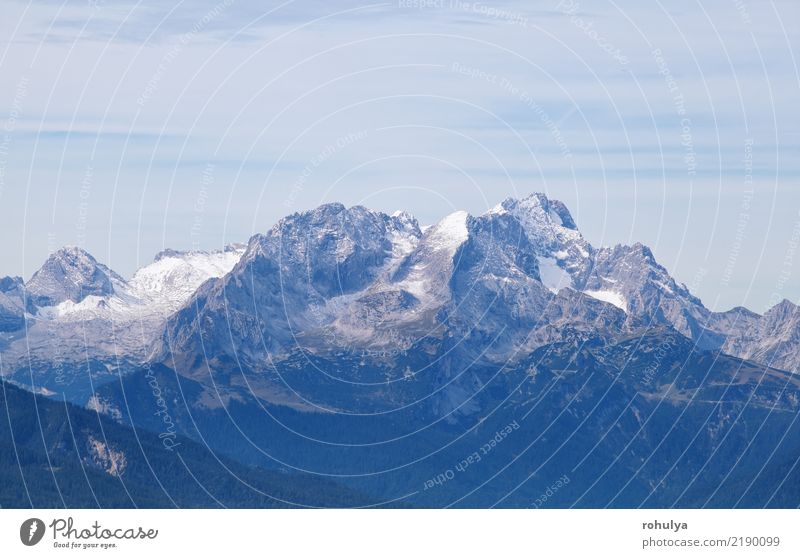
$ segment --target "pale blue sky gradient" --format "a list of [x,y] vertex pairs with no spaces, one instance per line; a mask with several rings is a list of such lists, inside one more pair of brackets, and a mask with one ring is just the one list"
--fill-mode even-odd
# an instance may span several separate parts
[[745,305],[759,312],[780,298],[800,299],[800,134],[800,81],[796,58],[800,4],[793,1],[748,0],[619,2],[314,1],[274,3],[232,1],[158,2],[87,1],[32,3],[2,0],[0,26],[0,274],[31,276],[51,250],[65,244],[80,244],[125,276],[164,248],[216,248],[270,228],[282,215],[333,200],[388,211],[406,209],[428,224],[459,208],[478,214],[505,198],[541,191],[567,202],[585,236],[596,246],[644,241],[672,273],[715,309]]

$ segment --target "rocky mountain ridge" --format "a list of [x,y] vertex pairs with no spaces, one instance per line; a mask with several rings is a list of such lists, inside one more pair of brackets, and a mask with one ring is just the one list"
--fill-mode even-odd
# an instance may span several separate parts
[[[255,371],[300,351],[322,356],[357,351],[368,356],[402,352],[425,343],[466,346],[473,357],[497,363],[523,358],[544,344],[599,333],[610,338],[659,327],[671,327],[704,350],[715,350],[793,373],[800,365],[800,314],[795,304],[786,300],[762,316],[740,308],[720,313],[710,311],[656,261],[651,250],[642,244],[595,248],[583,237],[565,204],[535,193],[523,199],[507,199],[479,217],[459,211],[424,229],[410,213],[383,214],[358,206],[350,208],[334,203],[286,217],[265,233],[253,236],[248,243],[213,252],[164,251],[127,281],[82,250],[68,247],[53,254],[27,283],[16,277],[0,279],[0,348],[5,374],[16,380],[57,361],[60,377],[70,379],[81,368],[95,374],[112,373],[145,361],[168,363],[186,375],[203,374],[217,362],[232,362]],[[25,378],[25,383],[58,392],[52,372],[49,378]]]

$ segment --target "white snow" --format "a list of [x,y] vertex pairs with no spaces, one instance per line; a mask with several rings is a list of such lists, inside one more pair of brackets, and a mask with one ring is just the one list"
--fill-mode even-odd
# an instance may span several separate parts
[[675,293],[671,286],[666,283],[662,281],[657,280],[653,280],[653,283],[668,294],[674,295]]
[[554,293],[558,293],[563,288],[571,286],[571,276],[565,270],[560,267],[554,258],[546,257],[539,257],[539,268],[541,280],[545,287]]
[[563,221],[559,215],[553,209],[549,209],[548,213],[551,219],[555,224],[559,226],[563,226]]
[[162,318],[179,308],[196,290],[201,284],[210,278],[223,276],[231,270],[241,257],[244,247],[222,251],[206,252],[190,252],[169,254],[138,270],[129,282],[113,279],[114,294],[107,296],[89,295],[77,303],[67,300],[55,306],[40,308],[35,317],[41,320],[71,322],[97,318],[125,321],[147,317]]
[[165,256],[137,271],[129,283],[130,293],[134,296],[151,304],[162,307],[168,311],[176,309],[192,295],[201,284],[210,278],[223,276],[231,270],[241,257],[244,248],[234,250],[210,252],[191,252]]
[[458,211],[446,217],[435,226],[430,233],[430,240],[433,247],[440,249],[448,249],[455,250],[469,238],[467,224],[468,213],[464,211]]
[[392,260],[400,260],[412,252],[417,246],[419,242],[419,238],[405,230],[393,230],[390,234],[390,240],[392,243]]
[[542,252],[548,250],[568,250],[572,245],[580,253],[582,258],[587,258],[589,254],[584,245],[588,244],[578,231],[564,226],[563,221],[559,215],[550,207],[546,197],[540,194],[534,194],[521,200],[507,200],[503,203],[503,207],[520,222],[530,241]]
[[502,215],[506,213],[507,213],[507,211],[501,202],[490,209],[487,213],[487,214],[492,215]]
[[400,285],[403,289],[419,299],[424,299],[428,293],[428,282],[421,278],[412,279],[414,280],[409,279],[402,282]]
[[[468,213],[464,211],[458,211],[446,217],[427,231],[416,248],[425,252],[427,257],[415,262],[411,267],[406,277],[395,286],[407,291],[420,300],[423,306],[436,303],[441,297],[441,290],[446,284],[446,278],[449,274],[448,270],[453,264],[453,257],[458,249],[469,237],[467,225]],[[409,256],[415,258],[414,253]]]
[[627,303],[623,296],[613,291],[605,290],[598,290],[596,291],[588,290],[583,292],[587,295],[598,300],[609,303],[626,312],[627,314]]
[[78,303],[68,300],[62,302],[55,306],[41,308],[36,316],[40,318],[57,319],[85,319],[98,316],[116,311],[123,311],[130,305],[129,301],[124,300],[117,296],[104,297],[106,296],[91,295],[86,297]]

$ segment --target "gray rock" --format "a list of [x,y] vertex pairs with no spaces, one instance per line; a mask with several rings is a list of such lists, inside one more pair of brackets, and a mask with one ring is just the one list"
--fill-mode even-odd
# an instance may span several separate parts
[[25,315],[27,307],[25,299],[24,286],[22,279],[18,277],[5,277],[0,279],[0,332],[12,332],[21,329],[24,325]]
[[38,307],[53,306],[68,300],[77,303],[91,295],[106,296],[114,293],[114,282],[124,283],[124,280],[104,265],[98,263],[92,255],[79,247],[66,247],[54,252],[26,284],[26,290],[33,303]]

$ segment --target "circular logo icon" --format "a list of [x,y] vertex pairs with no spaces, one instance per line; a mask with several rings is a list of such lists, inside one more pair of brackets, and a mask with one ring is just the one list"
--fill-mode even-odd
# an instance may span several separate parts
[[33,546],[39,543],[45,535],[45,525],[43,521],[37,518],[32,518],[23,522],[20,528],[20,538],[22,543],[27,546]]

